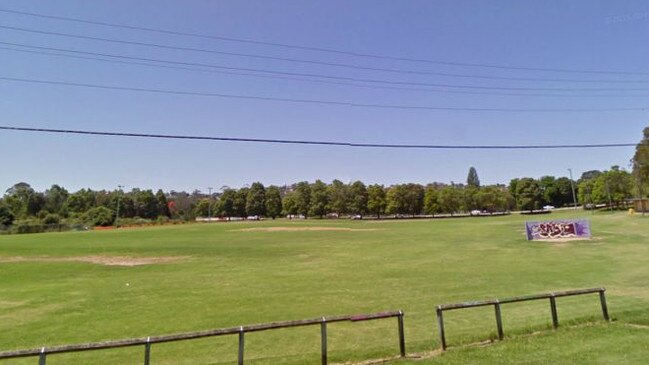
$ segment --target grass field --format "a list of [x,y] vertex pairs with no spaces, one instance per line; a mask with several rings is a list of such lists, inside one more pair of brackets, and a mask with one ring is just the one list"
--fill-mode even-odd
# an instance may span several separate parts
[[[421,360],[396,360],[393,364],[542,363],[647,363],[649,349],[649,309],[649,217],[565,211],[544,218],[591,218],[594,240],[565,243],[529,243],[524,239],[523,216],[402,221],[293,221],[199,224],[105,231],[0,236],[0,351],[15,349],[155,335],[283,320],[399,309],[405,310],[407,353],[426,353],[439,348],[434,312],[435,304],[599,286],[607,287],[612,324],[602,322],[597,295],[558,299],[560,329],[552,332],[548,302],[529,302],[502,307],[506,340],[487,347],[462,346],[495,337],[492,307],[445,313],[448,342],[455,347],[443,355]],[[329,325],[330,362],[343,362],[388,357],[398,353],[396,320]],[[319,327],[307,327],[249,334],[246,338],[246,364],[315,364],[319,362]],[[237,337],[222,337],[193,341],[155,345],[152,351],[152,364],[236,364]],[[142,347],[48,356],[48,364],[141,363]],[[152,260],[150,264],[135,266],[104,265],[130,259]],[[0,364],[35,364],[36,358],[5,361]],[[261,230],[270,227],[288,227],[283,229]]]

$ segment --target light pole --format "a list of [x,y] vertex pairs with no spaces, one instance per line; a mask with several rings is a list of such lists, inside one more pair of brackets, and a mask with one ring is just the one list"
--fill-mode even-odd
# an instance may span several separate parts
[[572,171],[570,168],[568,169],[570,176],[571,188],[572,192],[574,207],[575,211],[577,208],[577,204],[574,185]]
[[209,196],[208,207],[208,222],[211,222],[211,210],[212,192],[213,187],[208,187]]
[[121,194],[120,194],[123,188],[123,185],[118,185],[118,186],[117,205],[116,210],[115,227],[119,227],[118,222],[119,217],[120,201]]

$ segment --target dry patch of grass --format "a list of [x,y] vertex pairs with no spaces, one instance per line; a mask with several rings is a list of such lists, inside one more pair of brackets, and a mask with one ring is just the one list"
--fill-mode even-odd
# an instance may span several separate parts
[[188,258],[188,256],[169,256],[147,257],[110,256],[78,256],[64,257],[42,256],[10,256],[8,257],[0,257],[0,263],[38,262],[78,262],[89,263],[108,266],[137,266],[146,265],[167,263],[180,261]]

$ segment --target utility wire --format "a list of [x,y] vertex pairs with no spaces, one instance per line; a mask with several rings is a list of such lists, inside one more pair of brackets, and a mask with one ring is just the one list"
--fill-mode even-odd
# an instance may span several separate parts
[[368,58],[422,63],[451,66],[471,67],[495,69],[550,72],[559,73],[598,74],[625,75],[639,75],[648,76],[649,72],[637,72],[606,70],[587,70],[556,68],[527,67],[491,64],[458,62],[444,61],[426,59],[402,57],[354,52],[322,47],[306,46],[275,42],[271,42],[239,38],[212,35],[148,27],[89,20],[85,19],[44,14],[0,8],[0,12],[19,15],[66,21],[110,27],[159,33],[164,34],[234,42],[304,50],[322,52]]
[[[0,25],[0,29],[6,29],[16,31],[47,35],[106,42],[121,44],[150,47],[162,49],[187,51],[241,57],[306,64],[330,66],[362,70],[417,75],[433,75],[438,76],[461,77],[509,80],[524,80],[524,78],[518,78],[487,76],[471,75],[451,74],[417,70],[409,70],[386,68],[371,67],[340,63],[309,60],[255,54],[235,52],[229,52],[203,48],[185,47],[154,43],[124,40],[124,39],[107,38],[60,32],[46,31],[12,26]],[[649,75],[649,73],[636,73],[639,75]]]
[[[47,50],[107,57],[125,59],[130,59],[166,63],[219,68],[240,70],[269,73],[274,73],[313,77],[342,79],[349,80],[366,82],[387,83],[399,83],[394,81],[384,80],[376,80],[358,79],[318,74],[304,73],[285,72],[261,69],[246,69],[209,64],[174,61],[152,58],[146,58],[99,52],[80,51],[72,49],[51,47],[38,46],[21,43],[9,42],[4,42],[0,41],[0,44],[34,49]],[[592,79],[588,80],[580,79],[550,78],[529,78],[488,76],[478,75],[456,74],[442,73],[432,72],[431,75],[447,77],[475,78],[482,79],[517,81],[560,82],[585,83],[604,83],[627,84],[649,84],[649,80],[622,80],[600,79]],[[415,83],[418,84],[426,84],[424,83]]]
[[449,107],[406,105],[382,104],[370,104],[328,100],[285,98],[217,93],[186,91],[118,86],[84,83],[19,78],[0,76],[0,80],[28,83],[78,87],[110,90],[114,90],[179,95],[223,98],[266,101],[295,103],[302,104],[317,104],[321,105],[389,109],[412,110],[459,111],[472,112],[606,112],[629,111],[645,111],[648,107],[604,108],[493,108]]
[[[222,74],[262,78],[295,81],[348,86],[373,89],[428,92],[447,94],[459,94],[501,96],[530,97],[557,97],[580,98],[596,98],[600,97],[613,98],[648,98],[649,94],[595,94],[589,95],[546,93],[514,93],[492,92],[468,91],[449,90],[411,87],[385,86],[361,84],[349,82],[344,82],[314,79],[308,78],[271,75],[228,71],[190,67],[174,66],[119,60],[75,55],[6,47],[0,47],[0,50],[5,50],[25,53],[70,58],[120,64],[132,65],[166,69],[180,70],[196,72],[204,72]],[[5,42],[0,42],[0,44],[5,44]]]
[[[171,64],[178,65],[204,67],[220,69],[275,74],[290,76],[296,76],[320,78],[339,80],[356,82],[382,84],[396,85],[428,86],[433,87],[486,90],[525,91],[593,91],[597,92],[608,91],[649,91],[649,88],[569,88],[561,87],[545,88],[523,87],[505,87],[485,86],[463,85],[439,83],[412,82],[383,80],[348,77],[325,75],[319,74],[276,71],[261,69],[224,66],[211,64],[167,60],[119,55],[105,53],[81,51],[61,48],[28,45],[17,43],[0,41],[0,44],[29,48],[29,49],[48,50],[78,54],[84,54],[112,58],[133,60]],[[22,50],[10,49],[11,50],[21,51]]]
[[126,137],[133,137],[163,139],[173,139],[196,140],[238,142],[261,143],[312,145],[354,147],[375,148],[427,149],[554,149],[577,148],[601,148],[624,147],[632,147],[638,145],[633,143],[586,144],[531,145],[437,145],[362,143],[331,141],[296,140],[276,139],[243,138],[202,136],[178,135],[113,132],[78,130],[4,126],[0,126],[0,130],[68,134]]

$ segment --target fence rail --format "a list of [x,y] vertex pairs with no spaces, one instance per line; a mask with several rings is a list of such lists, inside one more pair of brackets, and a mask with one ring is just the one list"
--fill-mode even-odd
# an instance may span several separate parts
[[501,314],[501,305],[503,304],[537,300],[549,299],[553,325],[554,329],[559,326],[556,302],[556,298],[597,293],[599,293],[600,300],[603,318],[607,321],[609,320],[608,312],[605,295],[606,288],[597,288],[583,289],[555,292],[540,294],[507,298],[478,301],[473,301],[451,304],[437,305],[436,312],[438,325],[442,350],[447,350],[447,345],[444,325],[443,312],[445,311],[487,306],[494,306],[496,325],[499,339],[502,340],[504,337]]
[[366,314],[323,317],[310,319],[267,323],[216,329],[194,332],[109,341],[79,344],[0,352],[0,360],[5,359],[25,357],[39,357],[39,365],[46,365],[47,355],[66,353],[136,346],[144,346],[144,364],[149,365],[151,357],[151,348],[153,344],[229,335],[238,335],[238,365],[244,365],[245,333],[256,332],[277,329],[306,326],[321,325],[321,361],[323,365],[327,365],[327,323],[366,321],[389,318],[397,318],[400,355],[405,357],[405,340],[403,318],[405,313],[400,310]]

